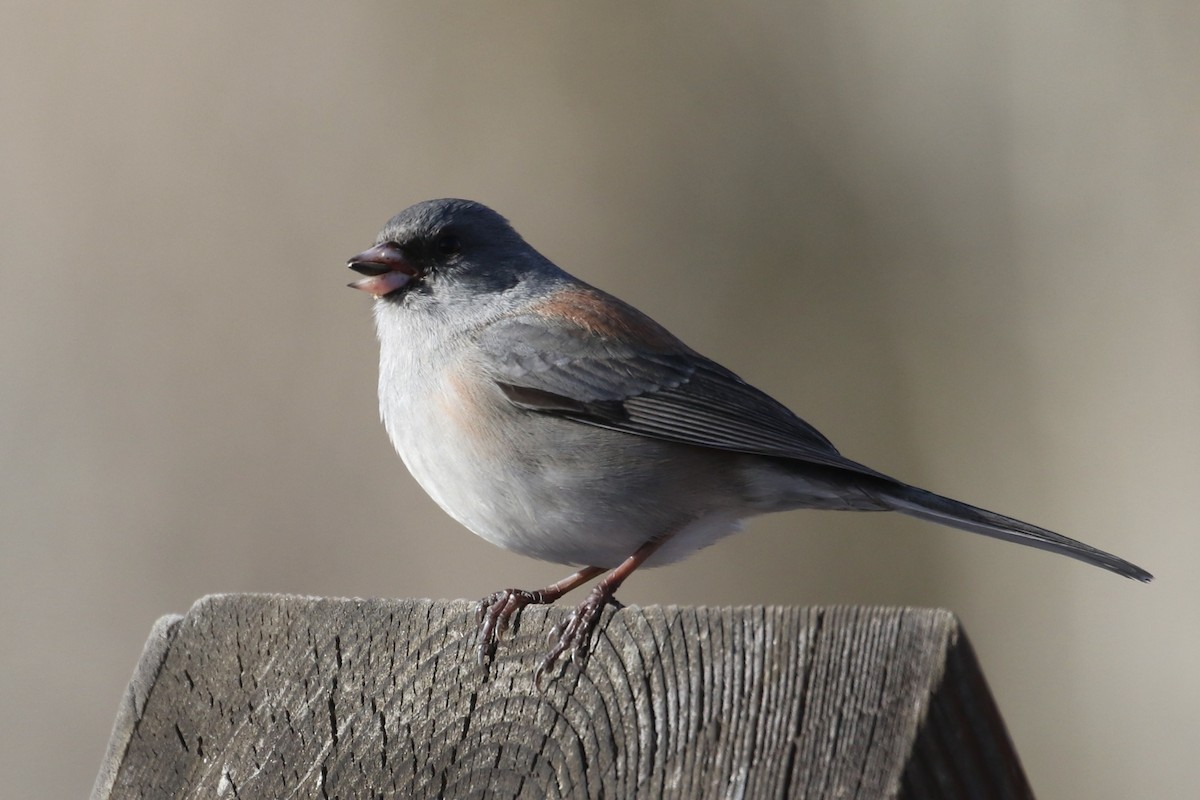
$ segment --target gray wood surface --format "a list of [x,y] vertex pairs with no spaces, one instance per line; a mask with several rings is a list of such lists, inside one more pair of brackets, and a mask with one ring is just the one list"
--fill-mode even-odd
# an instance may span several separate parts
[[462,601],[328,599],[270,595],[228,595],[203,598],[183,617],[165,617],[155,628],[124,699],[93,798],[197,798],[608,797],[737,798],[1028,797],[1028,787],[965,636],[951,613],[924,609],[749,607],[745,608],[633,607],[607,613],[587,667],[569,664],[539,692],[531,679],[549,630],[565,610],[528,608],[486,672],[474,660],[474,604]]

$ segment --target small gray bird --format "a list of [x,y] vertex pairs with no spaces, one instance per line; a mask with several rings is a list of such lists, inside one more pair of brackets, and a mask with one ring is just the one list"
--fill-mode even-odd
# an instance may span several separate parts
[[581,567],[577,572],[542,590],[503,589],[480,601],[478,647],[481,660],[488,658],[513,615],[526,605],[549,603],[607,571],[588,596],[555,630],[552,648],[537,670],[540,679],[565,652],[582,660],[604,607],[635,568],[675,562],[739,529],[742,520],[759,514],[805,508],[862,511],[894,511],[949,526],[1066,555],[1140,581],[1151,581],[1150,573],[1114,555],[1039,527],[911,486],[842,456],[822,434],[772,398],[693,350],[639,310],[565,273],[527,244],[501,215],[476,202],[442,198],[413,205],[388,221],[372,248],[350,259],[348,267],[366,277],[349,285],[376,296],[374,315],[381,348],[378,390],[382,420],[397,451],[417,481],[447,513],[492,544],[535,558]]

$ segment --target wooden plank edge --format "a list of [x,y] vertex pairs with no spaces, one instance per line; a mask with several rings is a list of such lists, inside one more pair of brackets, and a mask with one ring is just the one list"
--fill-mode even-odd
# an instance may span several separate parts
[[92,800],[106,800],[110,796],[117,773],[123,761],[132,736],[142,715],[149,695],[153,688],[184,615],[170,614],[159,618],[154,624],[120,703],[105,755],[91,793]]

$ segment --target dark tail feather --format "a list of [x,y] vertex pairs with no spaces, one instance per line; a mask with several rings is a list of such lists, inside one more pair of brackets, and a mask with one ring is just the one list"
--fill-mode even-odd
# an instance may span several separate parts
[[1068,556],[1142,582],[1150,582],[1153,577],[1149,572],[1123,559],[1083,543],[1039,527],[914,487],[898,483],[885,487],[872,487],[871,493],[893,510],[911,516],[944,525]]

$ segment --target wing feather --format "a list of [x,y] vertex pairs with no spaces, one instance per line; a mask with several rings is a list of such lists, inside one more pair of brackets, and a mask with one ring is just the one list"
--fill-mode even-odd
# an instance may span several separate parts
[[514,317],[492,324],[480,335],[480,343],[499,367],[495,378],[510,400],[523,408],[621,432],[723,450],[804,461],[879,476],[877,472],[841,456],[830,441],[786,407],[721,366],[672,339],[671,347],[637,349],[618,339],[606,339],[581,326],[559,323],[550,331],[546,317]]

